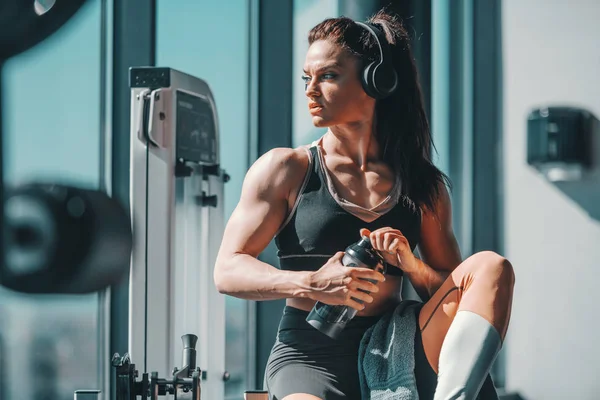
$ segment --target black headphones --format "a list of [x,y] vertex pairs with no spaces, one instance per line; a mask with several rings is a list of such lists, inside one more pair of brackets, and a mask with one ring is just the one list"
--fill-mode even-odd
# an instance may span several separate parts
[[379,60],[368,64],[363,69],[361,76],[361,80],[363,88],[368,95],[376,99],[382,99],[391,95],[396,89],[398,82],[397,74],[392,64],[391,52],[385,35],[377,28],[373,25],[355,21],[357,25],[361,26],[371,33],[376,40],[379,50],[380,55]]

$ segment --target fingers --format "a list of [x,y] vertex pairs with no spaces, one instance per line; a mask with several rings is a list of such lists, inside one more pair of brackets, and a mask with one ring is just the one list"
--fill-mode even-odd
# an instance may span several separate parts
[[381,282],[385,281],[385,276],[380,272],[366,268],[352,267],[348,267],[348,276],[352,276],[353,280],[361,279],[370,280],[374,281]]
[[365,291],[371,293],[377,293],[379,290],[378,286],[374,283],[363,279],[353,279],[348,283],[347,287],[354,291],[359,290]]
[[365,307],[365,304],[370,304],[374,301],[372,294],[379,292],[378,282],[383,282],[385,279],[384,275],[379,272],[370,269],[364,268],[350,267],[349,269],[349,276],[343,281],[348,291],[347,294],[346,305],[350,306],[358,311],[362,311]]
[[387,251],[391,253],[395,253],[397,251],[400,244],[400,239],[397,237],[387,236],[384,241],[384,246],[387,250]]
[[382,247],[388,251],[392,251],[391,244],[393,240],[397,239],[397,238],[387,233],[383,235],[383,242]]
[[351,298],[349,298],[345,304],[357,310],[357,311],[361,311],[365,309],[366,305],[355,299]]
[[400,246],[406,241],[403,235],[399,230],[388,227],[384,227],[371,232],[365,228],[361,229],[361,234],[365,233],[369,233],[368,236],[374,249],[380,251],[390,253],[394,253],[399,250]]
[[370,234],[371,243],[374,249],[378,250],[382,250],[384,249],[383,244],[383,240],[382,233],[380,232],[374,232]]
[[[373,302],[373,297],[369,294],[365,292],[357,290],[358,291],[352,291],[348,299],[348,301],[352,301],[352,300],[363,303],[369,304]],[[361,309],[364,308],[363,306]]]
[[340,252],[337,252],[328,260],[327,265],[334,264],[342,264],[342,259],[345,253],[342,251],[338,251]]

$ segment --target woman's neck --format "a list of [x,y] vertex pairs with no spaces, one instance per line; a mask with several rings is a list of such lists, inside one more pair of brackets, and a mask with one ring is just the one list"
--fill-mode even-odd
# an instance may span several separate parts
[[351,159],[353,163],[363,171],[365,171],[369,162],[377,161],[380,157],[380,148],[374,133],[375,131],[373,125],[357,124],[341,126],[339,125],[330,127],[326,134],[324,135],[322,144],[324,152],[330,154],[334,153]]

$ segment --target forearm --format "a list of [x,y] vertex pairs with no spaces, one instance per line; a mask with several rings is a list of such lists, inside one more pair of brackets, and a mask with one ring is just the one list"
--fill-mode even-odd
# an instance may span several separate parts
[[286,271],[280,270],[247,254],[237,254],[218,265],[215,271],[215,281],[217,288],[221,293],[248,300],[273,300],[289,298],[307,298],[311,290],[310,285],[310,272],[304,271]]
[[405,276],[409,279],[418,295],[420,296],[423,301],[427,300],[433,295],[446,279],[449,275],[449,273],[445,271],[437,271],[415,256],[411,266],[404,269]]

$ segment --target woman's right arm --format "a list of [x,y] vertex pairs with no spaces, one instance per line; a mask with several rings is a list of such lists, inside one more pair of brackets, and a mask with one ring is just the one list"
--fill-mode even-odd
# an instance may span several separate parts
[[365,307],[355,299],[368,303],[373,301],[371,295],[364,292],[377,293],[378,287],[367,280],[383,281],[384,277],[381,273],[367,268],[346,267],[341,264],[343,253],[339,252],[317,271],[290,271],[280,270],[257,259],[258,255],[266,248],[287,217],[289,197],[300,186],[308,167],[308,157],[303,150],[284,149],[280,148],[270,151],[257,160],[248,172],[244,180],[240,200],[226,226],[214,269],[214,282],[219,292],[225,294],[249,300],[270,300],[288,298],[305,298],[330,304],[345,304],[360,310]]
[[258,255],[266,248],[287,216],[288,204],[288,197],[295,183],[300,184],[308,166],[308,160],[294,150],[281,148],[271,150],[256,161],[246,174],[239,203],[233,212],[226,226],[214,269],[214,281],[219,292],[241,298],[252,300],[265,300],[295,297],[307,297],[310,290],[309,272],[282,271],[257,259]]

